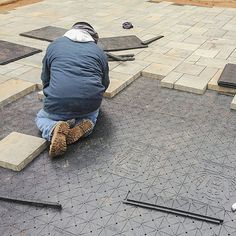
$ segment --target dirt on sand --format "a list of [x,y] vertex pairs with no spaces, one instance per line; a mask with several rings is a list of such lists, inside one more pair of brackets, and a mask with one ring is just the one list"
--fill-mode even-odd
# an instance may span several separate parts
[[11,10],[15,9],[15,8],[31,4],[36,3],[41,1],[43,0],[7,0],[9,1],[5,0],[7,1],[0,1],[0,13],[3,13],[8,11]]

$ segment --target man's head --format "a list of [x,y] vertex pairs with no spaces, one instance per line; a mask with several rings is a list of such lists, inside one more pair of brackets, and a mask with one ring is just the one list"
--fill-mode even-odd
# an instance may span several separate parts
[[86,31],[91,35],[95,42],[96,44],[99,38],[98,34],[90,24],[86,22],[78,22],[76,23],[72,26],[72,28],[77,29],[85,30]]

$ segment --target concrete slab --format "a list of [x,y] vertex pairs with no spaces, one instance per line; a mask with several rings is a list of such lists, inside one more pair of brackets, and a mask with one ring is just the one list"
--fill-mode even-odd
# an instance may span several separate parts
[[19,171],[21,170],[36,157],[45,149],[47,145],[46,140],[36,137],[15,132],[13,132],[0,141],[0,166],[6,168],[11,169],[15,171]]
[[11,79],[1,83],[0,90],[0,107],[5,106],[5,105],[14,101],[26,95],[35,90],[35,84],[28,82],[16,79]]

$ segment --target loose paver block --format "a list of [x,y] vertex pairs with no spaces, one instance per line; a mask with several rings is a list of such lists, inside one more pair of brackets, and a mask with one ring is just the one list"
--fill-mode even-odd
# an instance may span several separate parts
[[147,77],[161,80],[164,78],[162,77],[167,75],[175,68],[172,66],[165,65],[163,64],[153,63],[147,67],[142,71],[142,75],[145,77]]
[[218,82],[219,85],[225,87],[236,88],[236,64],[230,64],[230,63],[226,65],[222,73]]
[[236,110],[236,95],[235,95],[231,103],[230,108],[234,110]]
[[6,168],[11,169],[15,171],[19,171],[21,170],[36,157],[46,148],[47,144],[46,140],[44,139],[16,132],[13,132],[0,141],[0,166]]
[[1,83],[0,90],[0,107],[5,106],[5,105],[14,101],[26,95],[35,90],[35,84],[29,82],[16,79],[11,79]]
[[1,50],[0,57],[0,65],[4,65],[9,63],[32,55],[43,51],[38,49],[17,44],[1,40],[0,41],[0,52]]
[[165,78],[161,80],[161,87],[172,88],[174,88],[174,83],[184,74],[176,72],[172,71],[174,72],[169,73]]

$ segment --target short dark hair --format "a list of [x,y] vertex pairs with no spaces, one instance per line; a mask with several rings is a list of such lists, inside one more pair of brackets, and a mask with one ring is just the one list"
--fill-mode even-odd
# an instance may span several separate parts
[[77,22],[71,27],[74,27],[76,25],[85,25],[93,29],[94,29],[89,23],[85,22]]

